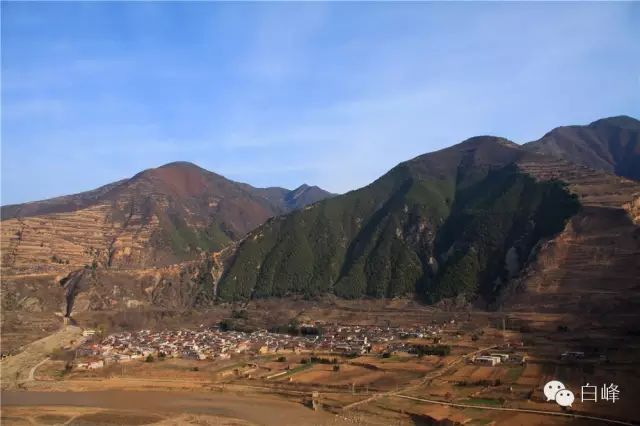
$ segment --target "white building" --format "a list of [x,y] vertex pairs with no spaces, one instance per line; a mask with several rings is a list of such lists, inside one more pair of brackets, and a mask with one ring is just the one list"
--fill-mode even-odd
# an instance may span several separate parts
[[494,366],[501,362],[499,357],[491,356],[479,356],[474,359],[474,363],[480,365]]
[[501,353],[493,353],[489,355],[491,356],[500,358],[501,362],[506,362],[508,359],[509,361],[509,354]]

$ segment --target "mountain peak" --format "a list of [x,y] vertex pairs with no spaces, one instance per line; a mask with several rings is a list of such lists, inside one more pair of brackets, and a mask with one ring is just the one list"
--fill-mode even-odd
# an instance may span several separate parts
[[193,169],[206,170],[192,162],[186,161],[175,161],[173,162],[167,163],[158,167],[159,168],[178,168]]
[[624,115],[619,115],[605,118],[597,120],[589,124],[589,127],[597,127],[601,125],[607,125],[627,129],[640,130],[640,120],[634,118],[630,116]]
[[600,119],[588,125],[563,126],[553,129],[538,140],[522,145],[526,150],[561,158],[571,162],[583,165],[596,170],[602,170],[614,173],[631,179],[640,180],[640,121],[629,116],[622,115]]
[[[2,207],[3,233],[2,252],[9,251],[6,244],[18,231],[23,242],[9,261],[3,263],[3,267],[22,268],[26,257],[36,269],[55,270],[68,264],[78,266],[95,262],[112,267],[141,267],[163,265],[197,257],[201,251],[214,251],[241,237],[271,217],[298,209],[333,195],[314,187],[304,184],[294,192],[281,188],[260,188],[227,179],[190,162],[178,161],[142,171],[133,177],[87,192],[19,205]],[[65,262],[51,263],[52,253]],[[22,247],[37,247],[37,253],[30,252]],[[21,231],[25,226],[29,231]]]
[[518,149],[520,146],[514,142],[513,142],[508,139],[498,136],[485,135],[483,136],[475,136],[465,140],[456,145],[452,145],[451,149],[467,151],[469,150],[488,149],[505,147]]
[[505,138],[496,136],[488,135],[483,135],[479,136],[475,136],[467,139],[452,147],[453,148],[458,147],[462,148],[473,147],[477,147],[485,145],[492,145],[496,144],[504,146],[510,146],[517,147],[518,145],[511,141]]
[[286,194],[285,201],[289,209],[297,209],[331,197],[334,195],[316,186],[311,186],[305,183]]
[[156,168],[148,169],[151,170],[170,170],[179,173],[186,173],[208,175],[214,175],[219,177],[223,177],[222,176],[206,169],[192,162],[186,161],[177,161],[173,162],[167,163]]

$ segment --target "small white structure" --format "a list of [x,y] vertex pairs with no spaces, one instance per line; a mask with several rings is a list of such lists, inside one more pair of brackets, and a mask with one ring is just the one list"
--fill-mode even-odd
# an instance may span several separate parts
[[489,356],[479,356],[474,359],[474,363],[480,365],[494,366],[501,362],[499,357]]
[[76,364],[76,368],[78,369],[82,369],[86,370],[103,368],[105,364],[103,360],[94,360],[96,361],[81,362]]
[[500,358],[501,362],[505,362],[509,360],[509,354],[501,353],[493,353],[489,355],[491,356]]
[[132,357],[129,355],[124,354],[120,354],[118,355],[117,356],[117,362],[121,363],[128,362],[132,361]]
[[89,362],[88,369],[96,369],[103,368],[104,366],[104,361],[102,360],[98,360],[98,361]]

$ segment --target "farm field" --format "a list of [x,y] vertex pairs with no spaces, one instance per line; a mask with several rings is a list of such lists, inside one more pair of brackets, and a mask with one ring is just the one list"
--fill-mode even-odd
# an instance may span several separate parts
[[[640,382],[637,346],[629,345],[634,352],[629,355],[606,349],[610,356],[607,363],[587,360],[579,362],[559,360],[563,351],[580,348],[584,341],[607,348],[626,336],[585,330],[568,335],[549,326],[546,318],[541,317],[524,331],[518,329],[528,316],[509,315],[510,327],[502,329],[500,321],[485,313],[458,314],[441,312],[431,316],[432,311],[424,310],[421,317],[400,318],[402,325],[439,320],[447,324],[438,337],[438,343],[451,348],[449,355],[418,355],[399,351],[387,354],[377,351],[356,356],[302,351],[259,354],[233,354],[229,359],[201,360],[170,358],[110,365],[96,370],[65,370],[65,362],[53,359],[44,360],[34,371],[34,380],[21,385],[22,391],[3,393],[3,415],[7,424],[19,424],[23,420],[35,419],[24,407],[40,402],[29,395],[71,393],[81,396],[101,392],[140,392],[160,395],[168,390],[179,392],[186,407],[201,406],[202,395],[210,393],[225,398],[252,398],[270,404],[273,400],[280,401],[307,420],[322,412],[333,425],[343,421],[370,424],[413,424],[417,421],[451,421],[468,424],[599,424],[587,419],[577,420],[563,414],[571,414],[636,421],[636,407],[626,390],[638,388]],[[577,399],[570,410],[563,410],[555,403],[545,401],[542,386],[550,379],[557,379],[576,392],[586,383],[616,382],[624,393],[616,403],[582,403]],[[248,412],[220,413],[203,412],[200,408],[187,408],[189,419],[164,412],[151,403],[145,410],[158,425],[173,422],[211,422],[236,421],[250,424],[260,417]],[[121,406],[102,406],[89,398],[89,403],[80,407],[70,402],[47,415],[73,417],[87,415],[113,416],[121,421],[137,422],[140,417],[121,417]],[[474,364],[473,357],[494,352],[527,355],[524,362],[508,361],[492,366]],[[430,339],[407,339],[414,344],[432,344]],[[316,400],[319,411],[310,409],[311,399]],[[351,325],[360,322],[353,312]],[[389,317],[393,309],[386,307]]]

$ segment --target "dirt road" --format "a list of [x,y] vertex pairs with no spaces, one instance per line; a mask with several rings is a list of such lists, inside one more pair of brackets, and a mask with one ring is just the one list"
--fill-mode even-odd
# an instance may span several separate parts
[[34,381],[35,377],[35,373],[38,367],[39,367],[49,360],[49,357],[47,357],[45,358],[37,364],[31,368],[27,379],[28,382]]
[[48,336],[27,345],[21,353],[6,358],[0,362],[0,374],[2,389],[12,389],[33,379],[33,375],[37,367],[47,359],[52,352],[56,349],[64,347],[76,347],[83,342],[81,327],[73,326],[65,326],[58,331]]

